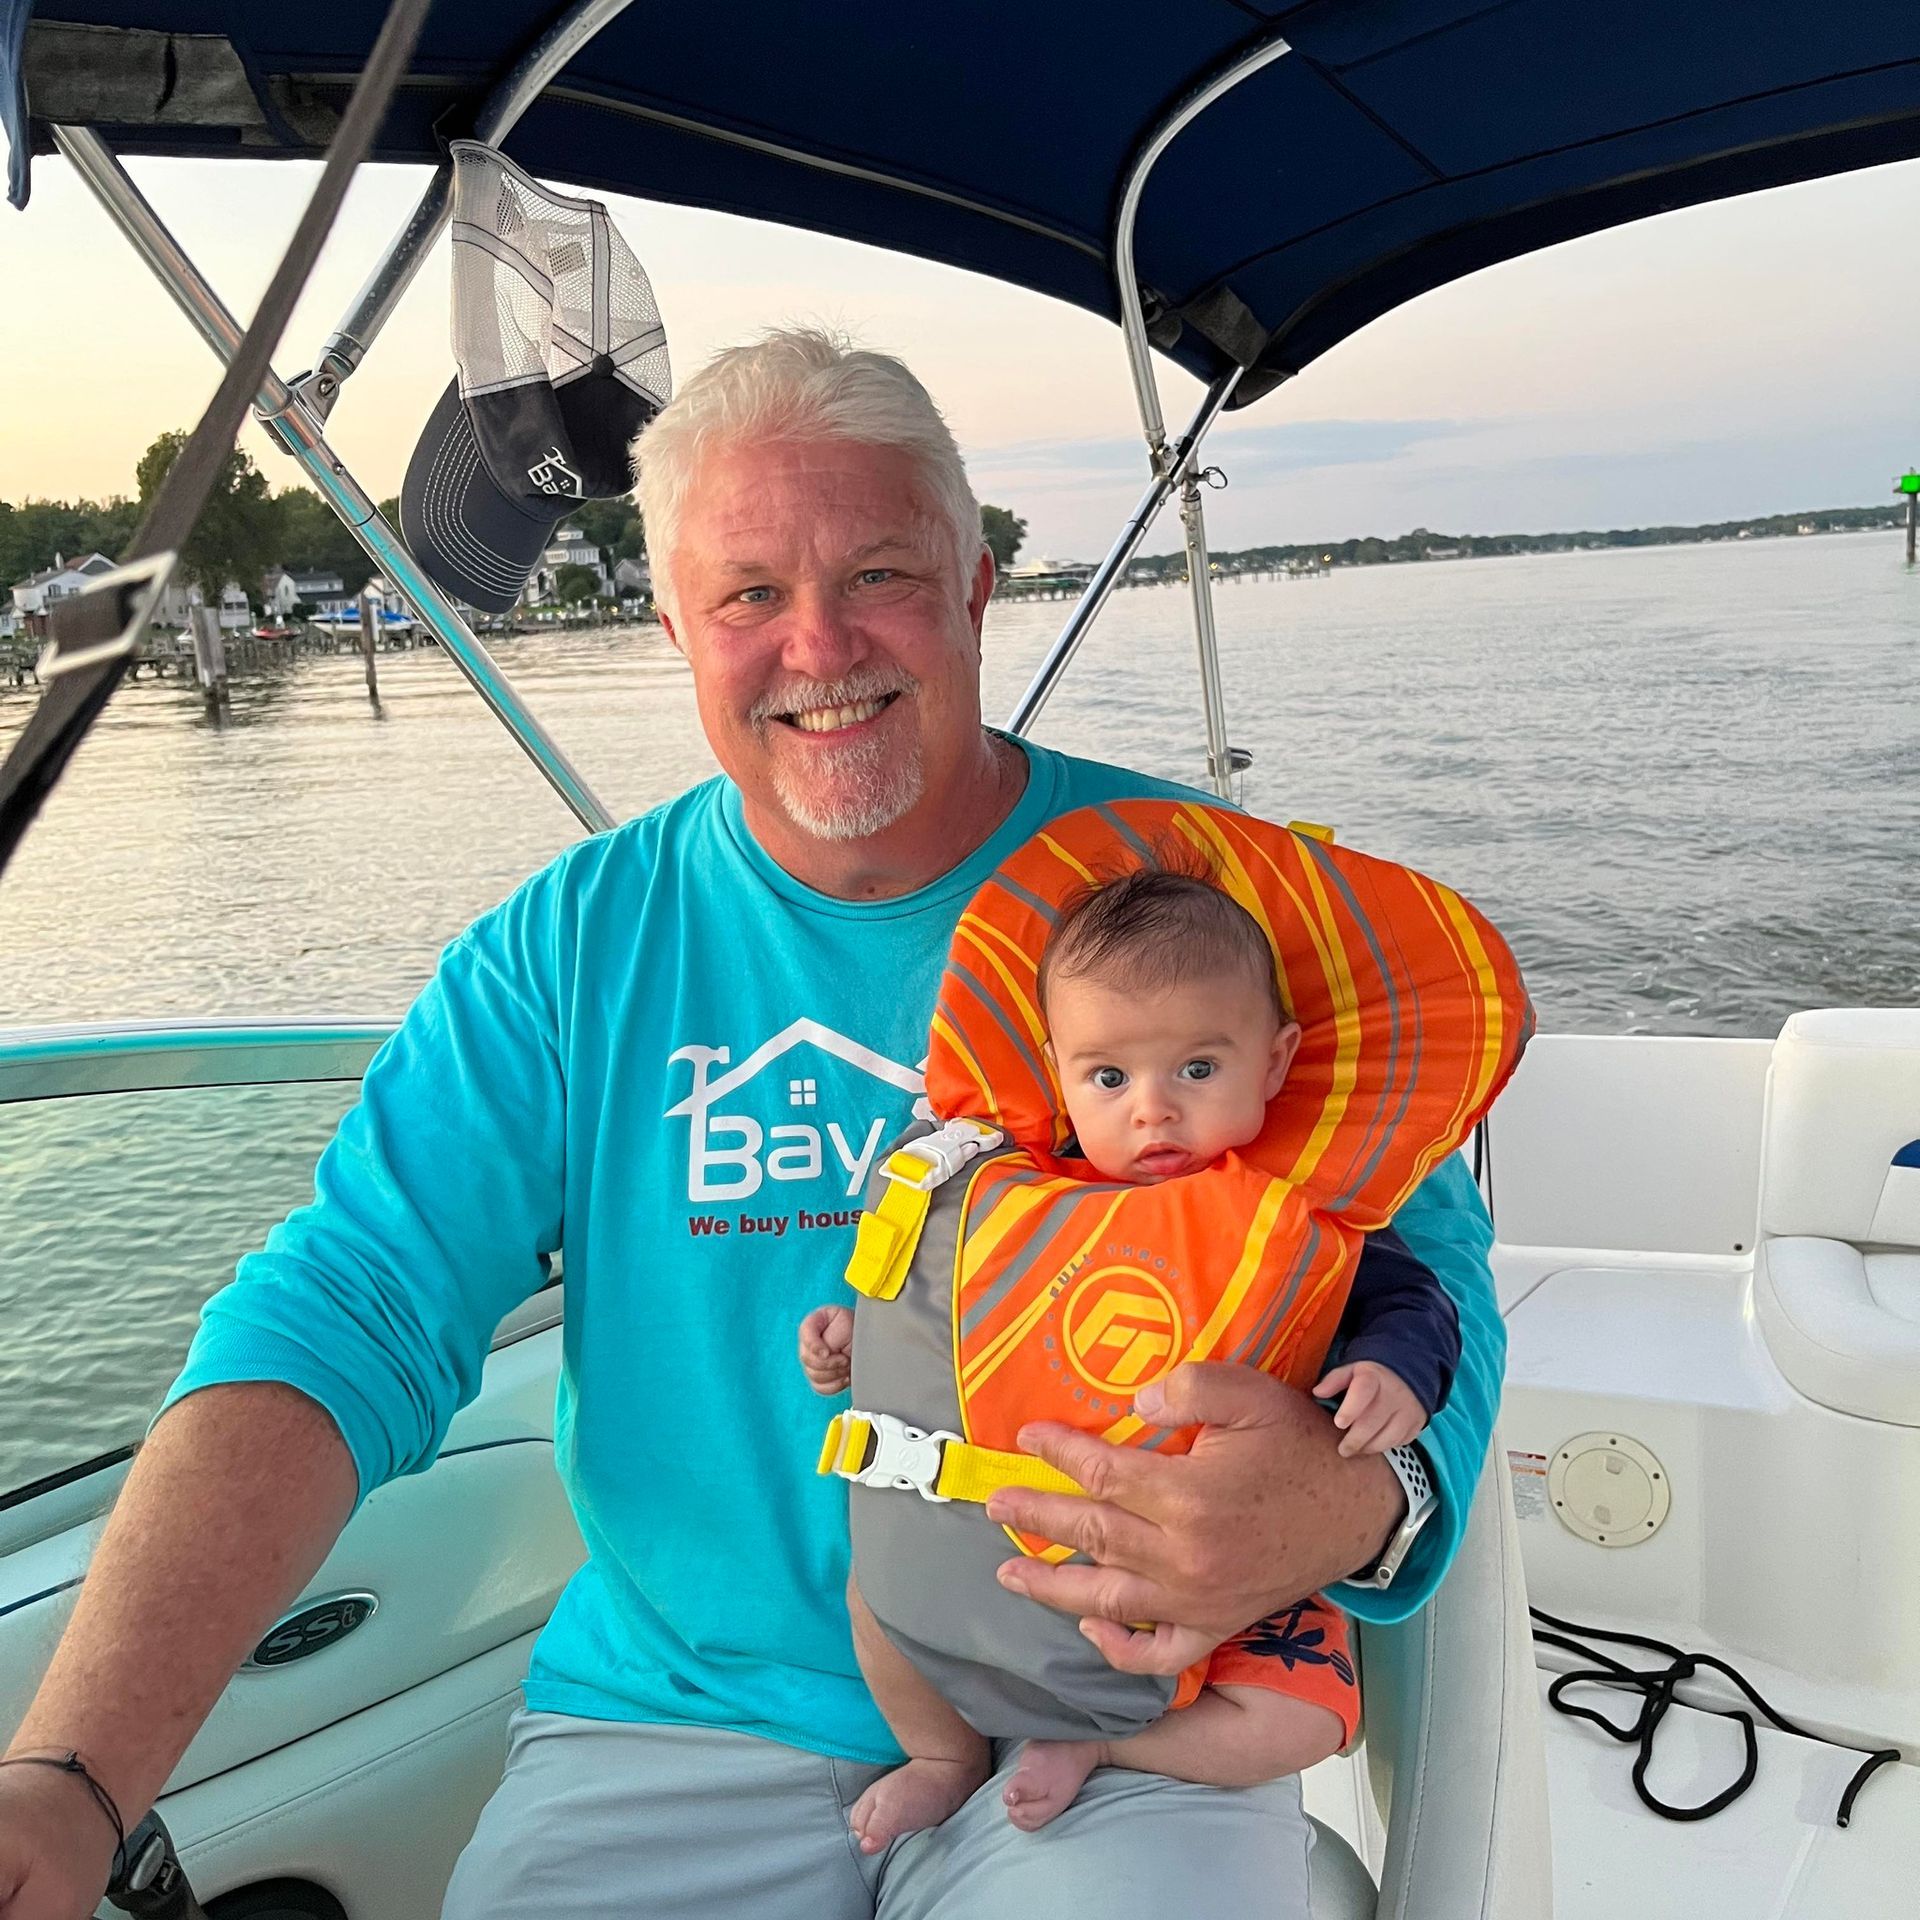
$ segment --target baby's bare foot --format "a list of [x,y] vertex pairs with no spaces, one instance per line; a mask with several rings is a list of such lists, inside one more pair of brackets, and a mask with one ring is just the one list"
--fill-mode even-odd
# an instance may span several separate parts
[[1101,1760],[1102,1747],[1098,1741],[1033,1741],[1028,1742],[1020,1763],[1003,1796],[1012,1823],[1026,1831],[1037,1831],[1070,1806],[1083,1784]]
[[984,1753],[977,1759],[952,1760],[915,1757],[871,1785],[855,1804],[848,1819],[863,1854],[879,1853],[899,1835],[938,1825],[955,1812],[986,1779],[988,1769]]

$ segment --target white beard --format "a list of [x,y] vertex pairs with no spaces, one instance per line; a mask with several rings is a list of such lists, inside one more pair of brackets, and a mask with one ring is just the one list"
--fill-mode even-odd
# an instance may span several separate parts
[[[775,792],[787,816],[804,832],[829,842],[864,839],[893,825],[915,806],[924,794],[925,780],[920,741],[916,733],[903,745],[871,736],[859,741],[807,750],[802,766],[776,748],[770,755]],[[783,724],[778,716],[802,704],[832,708],[895,694],[910,700],[918,689],[908,676],[859,666],[836,684],[804,680],[765,695],[749,716],[764,740],[771,742],[771,729]]]
[[812,779],[781,756],[774,759],[774,787],[784,811],[800,830],[825,841],[852,841],[878,834],[897,822],[916,806],[924,793],[924,769],[918,740],[894,750],[877,738],[810,755]]

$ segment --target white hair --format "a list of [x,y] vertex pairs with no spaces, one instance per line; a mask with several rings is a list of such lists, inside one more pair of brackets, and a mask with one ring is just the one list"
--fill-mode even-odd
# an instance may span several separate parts
[[854,346],[846,338],[810,327],[772,330],[753,342],[721,351],[685,385],[633,444],[640,506],[658,597],[672,616],[671,559],[683,507],[702,456],[713,447],[755,442],[836,440],[899,450],[912,457],[939,523],[950,533],[960,580],[967,582],[982,550],[981,515],[954,438],[928,392],[900,359]]

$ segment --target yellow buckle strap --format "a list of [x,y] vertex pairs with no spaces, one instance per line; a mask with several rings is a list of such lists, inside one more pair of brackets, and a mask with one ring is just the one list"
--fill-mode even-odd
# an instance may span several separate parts
[[1033,1456],[976,1446],[944,1430],[928,1433],[890,1415],[849,1410],[830,1419],[816,1469],[875,1487],[914,1489],[935,1502],[958,1500],[983,1504],[994,1491],[1007,1486],[1078,1495],[1085,1491],[1067,1475]]
[[947,1443],[935,1489],[942,1497],[983,1504],[996,1489],[1018,1487],[1045,1492],[1084,1495],[1084,1489],[1066,1474],[1031,1455],[990,1449],[964,1442]]
[[872,1425],[863,1414],[843,1413],[833,1416],[826,1431],[816,1470],[819,1475],[857,1473],[865,1461],[872,1435]]
[[1288,831],[1321,842],[1330,844],[1334,842],[1336,837],[1335,829],[1331,826],[1304,820],[1293,820],[1288,823]]
[[855,1246],[844,1274],[849,1285],[867,1297],[889,1301],[899,1294],[929,1211],[930,1191],[907,1183],[925,1175],[927,1167],[909,1148],[890,1156],[886,1169],[898,1177],[886,1181],[877,1205],[862,1212],[857,1228]]

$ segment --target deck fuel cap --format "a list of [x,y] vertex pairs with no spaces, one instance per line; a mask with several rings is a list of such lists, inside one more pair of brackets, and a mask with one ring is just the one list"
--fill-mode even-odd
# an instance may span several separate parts
[[1579,1435],[1562,1444],[1553,1455],[1547,1475],[1549,1501],[1556,1516],[1575,1535],[1602,1547],[1626,1547],[1650,1539],[1664,1522],[1670,1509],[1670,1483],[1662,1463],[1648,1448],[1627,1436],[1601,1431]]

